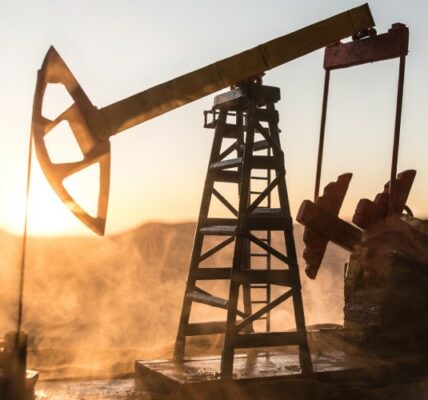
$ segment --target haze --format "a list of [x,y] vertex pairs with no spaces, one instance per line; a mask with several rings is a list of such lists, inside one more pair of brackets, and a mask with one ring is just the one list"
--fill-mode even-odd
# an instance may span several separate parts
[[[0,209],[0,228],[20,234],[22,227],[27,151],[36,73],[50,44],[56,47],[94,104],[100,107],[185,73],[361,4],[361,1],[316,0],[297,3],[293,1],[219,1],[209,4],[201,1],[159,2],[133,1],[45,1],[34,2],[3,2],[0,17],[1,102],[0,113],[0,190],[2,205]],[[195,221],[197,216],[213,132],[203,129],[203,110],[211,108],[213,95],[203,99],[125,132],[112,139],[112,178],[107,233],[122,231],[148,221]],[[354,177],[341,214],[345,217],[351,216],[359,197],[375,197],[389,177],[395,105],[398,61],[390,61],[333,73],[332,77],[322,187],[343,172],[354,172]],[[279,107],[290,199],[294,216],[302,200],[312,197],[313,193],[324,72],[322,68],[323,51],[318,51],[267,73],[264,83],[281,87],[282,97]],[[428,167],[426,163],[428,86],[427,76],[428,50],[424,20],[428,7],[424,1],[373,0],[369,3],[379,33],[386,31],[393,22],[403,22],[410,27],[410,53],[407,61],[399,171],[410,168],[418,170],[409,205],[417,216],[426,216]],[[34,165],[30,205],[30,232],[37,234],[91,234],[58,200],[43,177],[36,161]],[[96,196],[93,183],[87,182],[76,187],[82,198]]]

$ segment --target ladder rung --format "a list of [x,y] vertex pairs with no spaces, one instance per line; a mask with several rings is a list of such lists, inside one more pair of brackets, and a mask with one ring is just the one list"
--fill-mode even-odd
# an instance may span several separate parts
[[210,268],[206,267],[207,268],[200,268],[196,269],[195,274],[195,279],[198,280],[211,280],[228,279],[230,278],[232,269],[231,268],[223,267]]
[[256,301],[251,301],[251,304],[267,304],[268,302],[264,300],[254,300]]
[[210,166],[210,170],[223,169],[232,168],[236,167],[240,167],[242,164],[242,158],[240,157],[238,158],[230,159],[212,163]]
[[267,284],[252,284],[251,287],[251,289],[267,289],[269,285]]
[[186,297],[192,301],[211,306],[224,309],[227,309],[228,303],[228,301],[219,297],[211,295],[208,293],[202,293],[197,291],[193,291],[186,294]]
[[283,217],[276,217],[268,216],[264,217],[249,217],[249,230],[266,231],[281,231],[285,229],[287,225],[288,219]]
[[267,149],[271,147],[268,141],[264,140],[262,140],[254,143],[254,148],[253,146],[254,151],[258,151]]
[[236,226],[224,225],[216,225],[214,226],[210,226],[201,228],[200,231],[201,234],[208,235],[232,236],[236,234]]
[[281,209],[277,208],[267,208],[259,207],[254,210],[250,215],[249,222],[249,228],[252,230],[284,230],[287,225],[290,221],[290,217],[286,217],[282,216]]
[[272,217],[279,217],[283,214],[282,213],[280,208],[272,208],[258,207],[260,208],[256,208],[251,214],[252,217],[263,217],[267,216]]
[[250,191],[250,194],[260,194],[263,192],[259,191]]
[[257,253],[253,253],[249,255],[252,257],[267,257],[270,255],[266,253],[261,254]]
[[281,158],[276,158],[272,156],[253,156],[252,159],[251,165],[253,169],[274,169],[280,167]]
[[[227,310],[228,306],[228,301],[224,299],[212,295],[196,287],[196,290],[192,292],[187,293],[186,297],[191,300],[199,303],[204,304],[215,307],[225,309]],[[244,318],[249,315],[239,310],[236,310],[236,314],[241,317]]]
[[216,225],[227,226],[236,226],[237,222],[237,218],[217,218],[209,217],[201,221],[201,227],[208,227]]
[[256,180],[265,180],[265,181],[269,180],[269,177],[252,176],[251,176],[251,179]]
[[225,333],[226,329],[226,322],[221,321],[219,322],[215,321],[213,322],[191,323],[187,325],[186,335],[189,336],[216,334]]
[[240,174],[236,171],[217,170],[213,170],[212,173],[214,174],[213,177],[214,180],[219,182],[238,183],[240,180]]
[[283,346],[292,345],[300,345],[305,343],[306,339],[305,335],[297,332],[270,332],[268,333],[256,333],[240,334],[236,336],[235,346],[233,347],[240,348],[265,347]]
[[247,283],[251,284],[256,283],[270,284],[290,287],[294,287],[296,282],[295,275],[291,270],[248,270],[246,271],[242,270],[237,272],[234,276],[236,280],[242,283]]

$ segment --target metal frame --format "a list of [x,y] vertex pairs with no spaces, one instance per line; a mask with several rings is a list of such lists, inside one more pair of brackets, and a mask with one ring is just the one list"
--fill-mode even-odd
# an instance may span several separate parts
[[325,51],[324,62],[325,75],[320,130],[314,197],[315,201],[319,194],[323,155],[330,78],[330,71],[350,67],[367,63],[399,58],[399,71],[397,93],[393,149],[392,153],[391,168],[389,191],[389,213],[393,212],[395,201],[397,167],[400,133],[403,93],[405,70],[405,61],[408,53],[409,31],[407,27],[401,23],[397,23],[392,25],[391,29],[386,33],[377,35],[375,30],[372,29],[368,31],[369,38],[360,38],[348,43],[339,43],[335,45],[327,47]]
[[[312,365],[307,341],[299,272],[285,178],[284,157],[279,141],[278,116],[274,103],[280,99],[279,89],[262,86],[252,81],[216,98],[212,122],[207,122],[208,113],[205,114],[206,126],[215,128],[215,132],[195,237],[189,272],[175,347],[174,357],[177,362],[183,360],[185,355],[186,337],[198,335],[225,334],[220,374],[223,379],[232,379],[235,349],[280,346],[298,346],[302,372],[312,372]],[[271,332],[270,320],[267,318],[264,332],[255,332],[253,323],[268,315],[280,304],[292,298],[297,332]],[[192,302],[227,309],[227,321],[190,322]],[[232,264],[229,268],[201,267],[200,263],[232,243],[234,247]],[[211,280],[226,279],[229,285],[228,299],[221,299],[198,289],[197,280]],[[235,207],[213,186],[216,181],[236,182],[239,193],[239,204]],[[213,195],[222,202],[236,218],[208,218],[210,203]],[[256,193],[250,189],[255,169],[266,171],[267,187]],[[253,269],[252,243],[267,255],[266,269]],[[273,247],[270,236],[271,231],[283,231],[286,254]],[[202,254],[203,241],[206,235],[226,236],[225,240]],[[252,300],[252,290],[262,286],[266,291],[266,300],[259,309]],[[283,293],[271,301],[270,285],[277,285],[283,288]],[[280,208],[271,208],[270,194],[277,190]],[[233,137],[237,142],[221,152],[222,139]],[[271,269],[270,257],[275,257],[282,263],[280,269]],[[234,124],[227,123],[227,116],[233,113],[236,119]],[[242,286],[243,310],[237,309]],[[268,232],[265,238],[257,237],[255,231]],[[255,142],[255,134],[261,134],[264,140]],[[237,158],[224,158],[236,150]],[[259,150],[267,150],[267,155],[259,155]],[[267,202],[267,207],[261,206],[262,201]],[[276,178],[271,180],[271,170]],[[263,128],[261,121],[269,126]],[[257,195],[254,200],[251,195]]]
[[[210,94],[260,75],[266,71],[300,57],[334,42],[358,33],[375,25],[368,5],[364,4],[299,30],[264,43],[258,46],[173,79],[106,106],[100,109],[94,106],[65,63],[53,47],[49,49],[39,72],[34,96],[32,126],[32,134],[36,153],[43,171],[51,186],[71,212],[97,234],[103,235],[105,230],[110,184],[110,137],[132,127]],[[100,166],[100,189],[96,216],[92,216],[72,197],[63,184],[65,178],[95,163]],[[45,140],[47,134],[63,121],[68,122],[83,155],[83,160],[67,163],[54,163],[50,157]],[[52,121],[42,115],[42,106],[47,84],[63,84],[75,103]]]

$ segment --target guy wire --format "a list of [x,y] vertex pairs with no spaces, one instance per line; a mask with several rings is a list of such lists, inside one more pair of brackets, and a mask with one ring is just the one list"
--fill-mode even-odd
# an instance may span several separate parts
[[17,331],[16,340],[19,344],[19,338],[22,325],[23,313],[24,291],[25,268],[26,264],[27,235],[28,215],[29,196],[30,188],[31,173],[32,155],[32,144],[33,140],[32,135],[30,132],[29,147],[28,155],[27,176],[26,189],[24,211],[24,221],[22,242],[21,255],[20,266],[19,289],[18,306],[17,327]]

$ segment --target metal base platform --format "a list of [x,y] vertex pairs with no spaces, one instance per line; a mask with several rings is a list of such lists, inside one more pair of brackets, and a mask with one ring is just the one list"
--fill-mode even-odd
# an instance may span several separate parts
[[298,355],[268,352],[262,352],[235,356],[233,379],[228,381],[220,379],[218,372],[220,368],[220,357],[204,357],[188,359],[181,363],[176,363],[170,360],[154,361],[136,361],[135,368],[135,380],[137,388],[158,392],[182,395],[186,398],[208,398],[223,395],[232,388],[236,388],[245,385],[247,389],[256,385],[258,390],[276,383],[294,385],[299,385],[306,381],[342,385],[363,384],[371,387],[382,386],[394,383],[416,381],[421,374],[426,373],[428,364],[428,356],[418,356],[383,359],[351,356],[339,351],[331,351],[312,356],[314,372],[310,374],[302,374],[299,367]]

